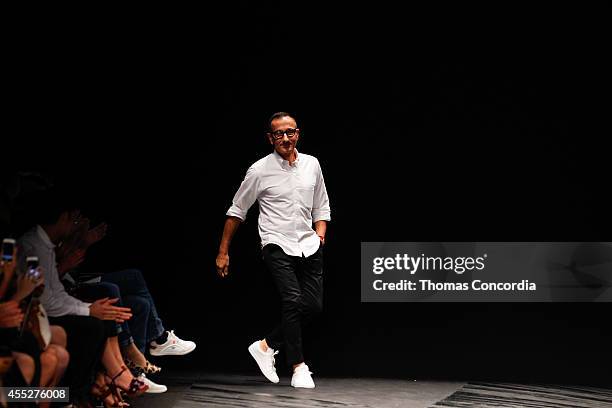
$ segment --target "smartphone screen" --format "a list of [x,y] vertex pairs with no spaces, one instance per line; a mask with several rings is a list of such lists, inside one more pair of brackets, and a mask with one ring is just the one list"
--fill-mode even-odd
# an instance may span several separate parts
[[11,239],[4,239],[2,245],[2,257],[3,261],[8,262],[12,261],[13,257],[13,253],[15,242],[15,240]]
[[40,277],[40,273],[37,269],[39,265],[39,261],[38,257],[31,256],[33,257],[27,257],[26,260],[27,268],[27,272],[30,276],[33,279],[37,279]]
[[39,261],[38,257],[31,256],[33,257],[27,257],[26,261],[28,274],[29,273],[34,273],[38,267],[39,265]]

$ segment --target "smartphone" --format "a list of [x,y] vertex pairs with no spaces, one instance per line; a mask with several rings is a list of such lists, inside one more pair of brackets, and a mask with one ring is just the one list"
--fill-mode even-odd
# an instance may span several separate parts
[[40,271],[37,269],[39,265],[39,258],[35,256],[30,256],[26,258],[27,272],[30,277],[34,279],[38,279],[40,276]]
[[6,262],[11,262],[13,259],[13,255],[14,247],[16,242],[14,239],[8,238],[4,238],[2,244],[2,260]]

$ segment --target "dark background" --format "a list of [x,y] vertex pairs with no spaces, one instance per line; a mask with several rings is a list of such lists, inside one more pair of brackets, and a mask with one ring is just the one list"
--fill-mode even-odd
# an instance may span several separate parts
[[[610,383],[610,304],[361,304],[359,292],[359,248],[362,241],[612,241],[607,154],[603,133],[590,126],[605,112],[599,100],[606,90],[596,24],[573,10],[494,9],[454,10],[396,10],[382,4],[332,10],[327,6],[250,5],[238,3],[220,10],[174,10],[151,19],[148,13],[111,24],[79,20],[78,29],[58,24],[46,32],[23,30],[11,47],[6,139],[24,143],[2,162],[5,186],[19,169],[41,172],[79,193],[85,214],[111,224],[108,238],[90,251],[85,267],[100,270],[137,266],[143,270],[167,327],[199,345],[190,357],[159,361],[165,367],[255,373],[245,347],[268,331],[278,320],[279,301],[259,254],[255,205],[232,243],[230,277],[221,281],[213,270],[226,209],[250,164],[271,151],[263,134],[269,114],[281,110],[293,112],[303,133],[297,149],[320,158],[332,206],[326,249],[325,312],[306,334],[306,359],[316,375],[400,376],[407,378],[500,379],[601,384]],[[12,234],[21,227],[13,220]]]

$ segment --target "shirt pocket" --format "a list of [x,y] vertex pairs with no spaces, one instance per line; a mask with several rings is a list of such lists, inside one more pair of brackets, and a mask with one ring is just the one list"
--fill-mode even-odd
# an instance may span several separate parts
[[314,190],[314,186],[301,186],[296,188],[301,204],[309,211],[311,211],[313,206]]

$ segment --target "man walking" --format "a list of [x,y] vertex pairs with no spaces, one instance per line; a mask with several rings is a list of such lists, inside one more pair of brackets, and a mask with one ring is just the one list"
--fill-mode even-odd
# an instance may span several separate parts
[[330,219],[329,201],[320,165],[315,157],[298,152],[296,148],[300,133],[294,118],[286,112],[279,112],[272,115],[269,121],[268,139],[275,151],[251,165],[233,200],[233,204],[228,211],[216,263],[217,272],[222,278],[228,275],[230,242],[240,223],[244,221],[249,208],[257,199],[260,211],[258,223],[264,262],[273,277],[280,294],[282,307],[282,322],[263,339],[250,345],[248,349],[264,375],[272,382],[279,383],[274,357],[281,346],[285,346],[288,365],[293,366],[292,387],[315,388],[308,366],[303,362],[301,325],[322,309],[323,263],[322,249],[325,241],[326,224]]

